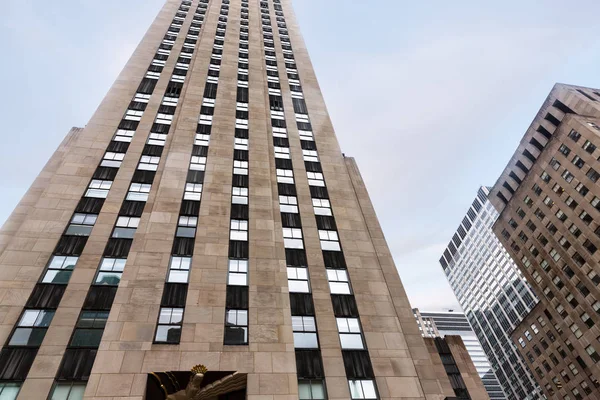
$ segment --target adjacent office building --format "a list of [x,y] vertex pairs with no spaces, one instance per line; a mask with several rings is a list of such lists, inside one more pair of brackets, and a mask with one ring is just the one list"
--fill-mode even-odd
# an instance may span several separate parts
[[488,196],[500,215],[493,229],[540,299],[539,303],[513,333],[516,344],[549,399],[595,399],[600,397],[600,287],[600,251],[600,161],[600,90],[557,84],[552,90],[528,129],[511,159]]
[[481,187],[457,230],[440,259],[440,263],[454,292],[490,362],[508,400],[539,399],[541,392],[524,361],[519,354],[510,334],[531,311],[538,301],[527,281],[492,230],[492,226],[498,217],[498,213],[488,198],[490,187]]
[[[203,385],[237,374],[232,384],[209,388],[204,398],[293,399],[441,399],[465,395],[464,388],[454,389],[446,373],[438,373],[421,335],[355,161],[342,155],[289,0],[169,0],[85,128],[71,131],[7,221],[0,234],[0,399],[159,399],[186,386],[190,369],[200,363],[208,368]],[[471,393],[471,399],[488,398]]]
[[468,351],[461,337],[457,335],[450,335],[443,337],[431,337],[423,338],[426,344],[433,362],[437,374],[441,376],[445,373],[451,383],[456,395],[453,399],[459,399],[490,398]]
[[418,309],[412,309],[423,336],[434,338],[439,337],[443,338],[449,336],[460,336],[471,361],[489,396],[492,400],[506,398],[495,375],[480,343],[464,313],[451,311],[421,311]]

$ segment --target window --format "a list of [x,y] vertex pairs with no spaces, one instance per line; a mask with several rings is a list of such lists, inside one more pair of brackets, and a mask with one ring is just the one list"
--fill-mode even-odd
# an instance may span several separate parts
[[600,173],[599,173],[592,168],[590,168],[586,174],[587,177],[595,183],[600,179]]
[[539,332],[539,331],[536,325],[534,323],[533,325],[532,323],[531,328],[535,335],[536,333],[536,336]]
[[137,169],[142,170],[155,171],[157,170],[160,159],[160,157],[152,156],[142,155]]
[[97,219],[97,214],[89,214],[75,213],[72,218],[70,224],[67,229],[66,235],[83,236],[89,236],[91,232],[92,228],[95,223]]
[[202,188],[202,184],[196,183],[186,183],[184,195],[184,200],[200,201],[201,200]]
[[292,323],[295,348],[306,348],[313,349],[319,347],[316,331],[315,317],[307,316],[292,316]]
[[195,237],[197,222],[197,217],[193,216],[180,216],[178,221],[178,225],[176,233],[176,236],[179,237],[193,238]]
[[578,371],[576,367],[573,363],[570,363],[569,366],[569,368],[574,376],[578,375],[579,372]]
[[234,149],[239,150],[248,150],[248,139],[240,138],[235,138],[234,141]]
[[342,251],[339,243],[339,239],[338,235],[336,231],[328,230],[319,230],[319,237],[321,245],[322,250]]
[[248,286],[248,260],[230,259],[228,266],[228,285],[237,286]]
[[532,340],[532,336],[530,332],[527,329],[524,333],[524,334],[528,341],[531,341]]
[[92,180],[90,183],[85,195],[85,197],[100,198],[106,198],[112,185],[112,181],[102,180]]
[[42,283],[67,284],[74,269],[78,260],[78,257],[57,256],[53,256],[50,261],[47,267],[47,271],[42,279]]
[[303,150],[303,157],[304,161],[314,162],[318,162],[318,154],[316,150]]
[[582,212],[579,216],[580,219],[585,222],[587,226],[588,225],[593,221],[593,219],[586,211],[582,211]]
[[130,130],[126,130],[118,129],[113,138],[114,141],[125,142],[131,142],[132,139],[135,133],[135,131]]
[[54,311],[25,309],[17,325],[17,327],[13,333],[9,342],[8,346],[40,346],[43,340],[47,330],[54,315]]
[[586,186],[581,183],[580,183],[576,186],[576,190],[583,196],[586,196],[589,191],[589,190]]
[[576,167],[580,169],[584,166],[585,162],[578,156],[576,155],[572,160],[572,162]]
[[155,338],[155,342],[166,343],[179,343],[181,334],[181,330],[183,318],[183,308],[169,308],[161,307],[159,317]]
[[581,135],[576,131],[575,130],[571,130],[571,132],[567,136],[575,142],[576,142],[580,139]]
[[166,142],[167,135],[166,134],[154,133],[150,133],[149,138],[148,136],[147,144],[160,146],[164,146]]
[[519,343],[522,348],[526,347],[526,344],[523,338],[521,336],[518,340]]
[[140,221],[140,218],[136,217],[119,216],[116,223],[116,226],[112,234],[112,238],[124,238],[131,239],[134,237],[135,233]]
[[248,310],[227,310],[226,313],[224,345],[243,345],[248,343]]
[[545,172],[542,172],[540,176],[542,180],[546,183],[549,183],[551,179],[548,173],[544,171]]
[[204,171],[206,167],[207,157],[193,156],[191,158],[190,165],[189,169],[191,170]]
[[275,153],[275,157],[278,158],[286,159],[290,159],[290,149],[287,147],[282,147],[276,146],[274,147]]
[[187,283],[189,278],[189,273],[191,265],[192,257],[184,257],[172,256],[170,260],[168,277],[167,278],[167,282],[172,283]]
[[596,148],[597,147],[588,140],[586,140],[582,146],[583,149],[590,154],[592,154]]
[[377,399],[377,396],[373,380],[348,380],[351,394],[351,399]]
[[284,245],[286,248],[290,248],[303,249],[302,232],[301,228],[283,228]]
[[248,220],[231,220],[230,228],[230,240],[235,240],[248,241]]
[[347,271],[342,269],[327,269],[327,275],[331,294],[351,294],[351,290]]
[[133,183],[130,186],[126,199],[130,201],[143,201],[143,202],[147,201],[151,188],[151,184]]
[[120,167],[125,156],[125,153],[107,152],[104,155],[101,163],[100,166],[105,167],[119,168]]
[[320,215],[331,216],[332,214],[330,201],[326,199],[312,199],[313,206],[315,215]]
[[320,400],[326,399],[324,385],[322,381],[311,380],[311,381],[298,381],[299,396],[299,400],[319,399]]
[[578,203],[570,196],[565,200],[565,203],[569,208],[574,209],[577,207]]
[[549,164],[555,171],[559,169],[561,165],[560,162],[553,157],[550,161]]
[[[20,383],[2,382],[0,384],[0,399],[5,400],[15,400],[19,392],[21,384]],[[318,398],[317,396],[313,398]]]
[[276,172],[277,178],[277,182],[280,183],[294,184],[293,171],[289,169],[288,169],[277,169]]
[[563,194],[561,193],[564,193],[564,190],[557,182],[553,187],[552,189],[554,192],[559,194],[559,196]]
[[108,258],[103,258],[100,264],[98,273],[95,280],[95,284],[102,285],[118,286],[126,263],[126,259]]
[[234,168],[233,173],[237,175],[248,175],[248,161],[246,161],[234,160]]
[[563,144],[559,147],[558,151],[564,155],[566,157],[570,154],[571,150],[565,145]]
[[235,204],[248,204],[248,188],[240,187],[233,187],[232,190],[232,203]]
[[359,321],[357,318],[336,318],[340,341],[342,349],[364,349],[364,347]]
[[[83,398],[86,387],[86,383],[82,382],[60,382],[55,385],[51,396],[51,400],[82,400]],[[5,398],[0,395],[0,400]]]
[[588,327],[589,328],[593,327],[595,324],[595,323],[591,318],[588,313],[583,313],[580,317],[581,319]]
[[592,345],[588,345],[590,346],[586,347],[586,351],[592,360],[596,363],[600,362],[600,357],[593,346]]
[[308,269],[304,267],[287,267],[288,286],[290,292],[299,293],[309,293],[310,291],[309,281],[308,274]]
[[567,170],[565,170],[561,176],[569,183],[573,181],[574,175]]
[[70,344],[71,347],[86,347],[97,348],[100,344],[106,323],[109,315],[109,311],[83,311],[80,316],[75,328]]
[[577,324],[573,323],[572,325],[571,323],[570,329],[575,335],[578,339],[583,335]]
[[322,173],[316,172],[307,172],[308,182],[310,186],[319,186],[323,187],[325,186],[324,177]]
[[287,213],[298,213],[297,198],[293,196],[281,196],[280,194],[279,198],[280,208],[280,212]]
[[210,135],[202,134],[196,134],[195,139],[194,145],[203,146],[207,147],[208,145],[209,147]]

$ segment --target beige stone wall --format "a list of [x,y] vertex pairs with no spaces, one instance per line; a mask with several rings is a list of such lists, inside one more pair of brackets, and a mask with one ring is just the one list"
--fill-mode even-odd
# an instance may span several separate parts
[[449,347],[463,378],[472,400],[489,400],[488,394],[468,352],[461,337],[456,335],[449,335],[444,338]]
[[[443,338],[448,345],[470,396],[474,400],[489,400],[489,397],[472,361],[460,336],[454,336],[448,335]],[[453,398],[456,397],[437,349],[434,338],[425,338],[424,340],[433,364],[433,368],[437,378],[442,384],[445,396]]]

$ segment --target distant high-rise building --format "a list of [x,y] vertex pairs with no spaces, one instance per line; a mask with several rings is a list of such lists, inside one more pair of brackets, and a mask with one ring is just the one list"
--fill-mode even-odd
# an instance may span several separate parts
[[440,259],[440,263],[457,298],[482,346],[508,400],[538,399],[541,391],[518,352],[510,336],[512,332],[537,303],[537,298],[514,262],[491,229],[499,214],[489,200],[489,188],[481,187],[452,239]]
[[464,313],[451,311],[421,311],[418,309],[412,309],[423,336],[424,337],[442,337],[456,335],[460,336],[476,370],[489,396],[492,400],[497,399],[505,399],[504,394],[478,339],[470,325]]
[[600,278],[600,160],[600,90],[582,87],[557,84],[552,90],[521,141],[516,151],[491,191],[489,198],[500,214],[493,229],[539,297],[539,303],[512,334],[519,349],[547,397],[551,399],[600,399]]
[[[229,383],[209,387],[201,399],[403,399],[439,400],[457,395],[446,373],[437,375],[428,347],[421,337],[409,303],[364,184],[354,160],[342,155],[289,0],[169,0],[85,128],[71,131],[0,231],[0,396],[1,400],[66,399],[160,399],[188,385],[191,368],[202,363],[208,368],[203,385],[227,378]],[[472,400],[484,398],[472,392]]]

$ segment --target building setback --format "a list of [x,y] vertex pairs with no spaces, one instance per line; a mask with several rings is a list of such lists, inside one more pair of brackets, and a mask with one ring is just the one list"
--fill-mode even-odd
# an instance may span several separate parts
[[448,311],[421,311],[418,309],[412,309],[424,338],[447,338],[450,336],[460,336],[469,358],[469,362],[481,381],[488,395],[492,400],[497,399],[505,399],[504,394],[480,343],[479,342],[464,313],[460,312]]
[[538,300],[525,278],[493,232],[492,227],[499,215],[488,198],[490,188],[481,187],[457,230],[440,259],[441,266],[485,353],[508,400],[539,399],[541,392],[511,338],[511,333],[530,312]]
[[600,150],[600,90],[557,84],[552,90],[524,136],[512,158],[490,193],[490,199],[500,214],[493,229],[539,297],[540,302],[512,334],[516,344],[547,397],[551,399],[595,399],[600,397],[598,377],[600,377],[600,326],[600,267],[598,263],[600,240],[600,188],[597,183],[600,178]]
[[342,155],[289,0],[167,0],[148,32],[85,128],[71,131],[1,230],[0,243],[0,397],[4,399],[102,399],[136,400],[158,398],[186,385],[191,367],[203,363],[208,369],[204,383],[239,372],[248,378],[229,399],[442,399],[456,396],[447,374],[439,375],[421,335],[355,161]]

